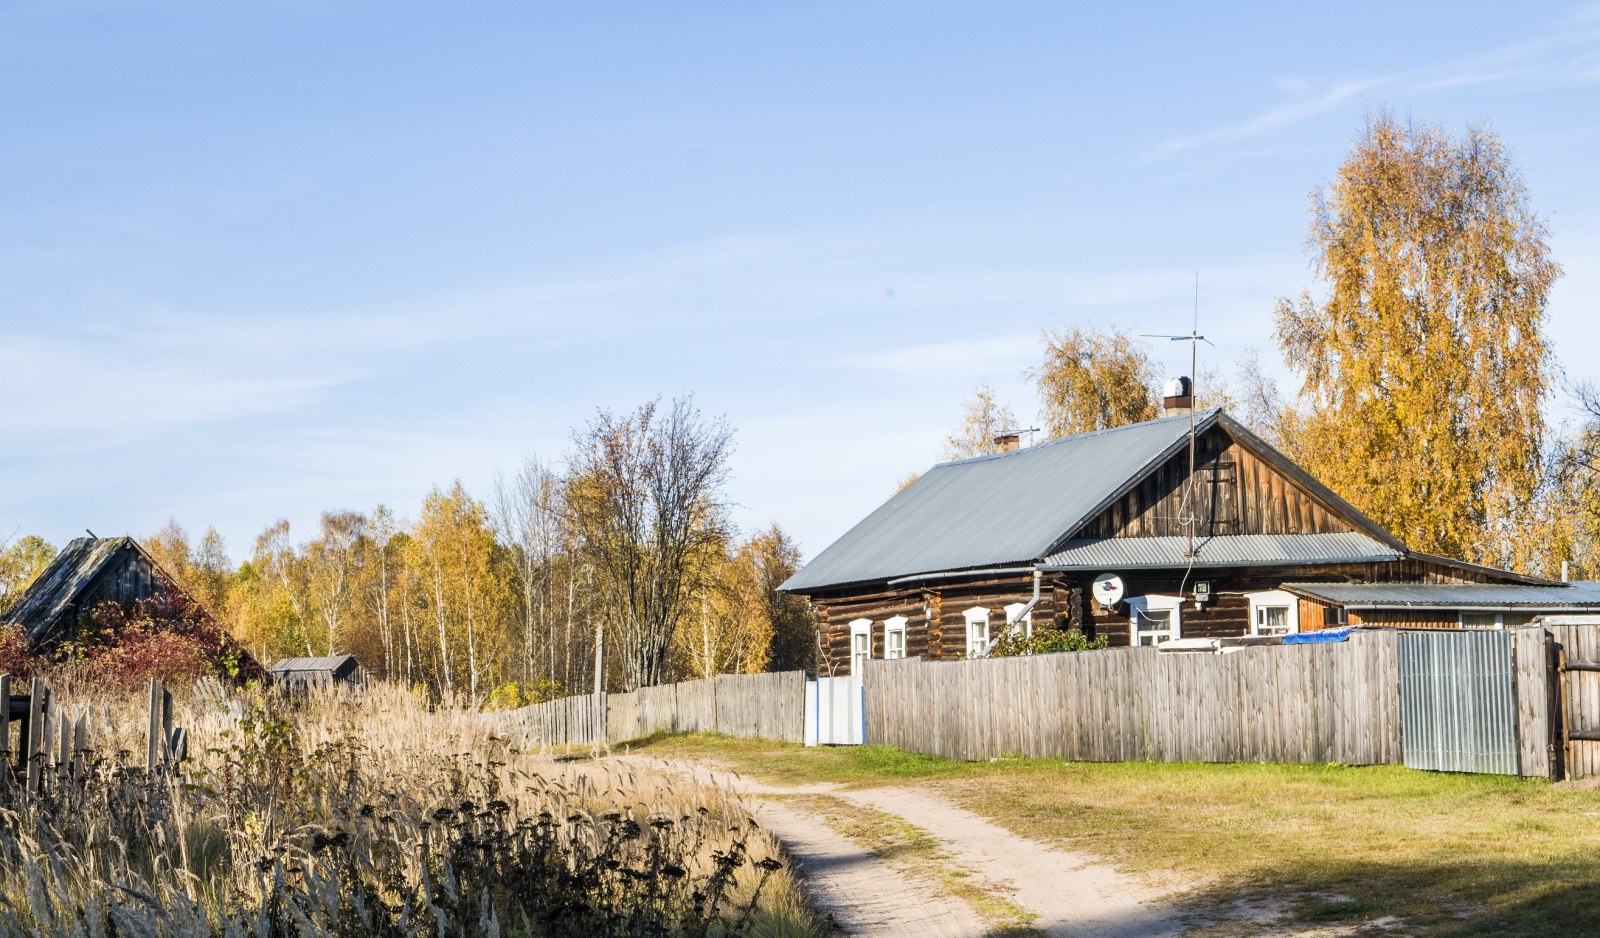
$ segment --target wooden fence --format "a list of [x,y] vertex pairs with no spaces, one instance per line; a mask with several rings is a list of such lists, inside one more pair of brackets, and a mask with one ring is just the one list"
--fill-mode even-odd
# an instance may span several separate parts
[[[67,711],[40,678],[33,678],[26,694],[13,694],[13,676],[0,674],[0,784],[8,785],[19,779],[28,793],[36,793],[52,785],[76,784],[84,777],[86,756],[92,751],[94,724],[93,710],[84,707],[75,713]],[[145,766],[151,775],[186,759],[188,746],[186,729],[173,727],[173,699],[160,680],[149,681],[149,719]],[[17,725],[15,746],[11,727]]]
[[498,727],[525,735],[530,743],[554,746],[617,743],[661,732],[718,732],[733,736],[799,742],[804,738],[804,672],[795,671],[745,675],[722,675],[709,679],[643,688],[629,693],[580,695],[547,702],[492,716]]
[[1151,648],[1121,648],[1095,652],[940,662],[870,661],[865,676],[866,741],[967,760],[981,760],[1009,754],[1087,761],[1171,761],[1377,764],[1401,762],[1401,728],[1395,632],[1362,632],[1341,643],[1252,647],[1222,655],[1163,653]]

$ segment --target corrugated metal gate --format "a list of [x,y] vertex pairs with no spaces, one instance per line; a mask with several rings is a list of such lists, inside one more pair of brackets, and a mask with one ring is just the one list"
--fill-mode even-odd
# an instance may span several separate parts
[[1518,775],[1517,711],[1512,650],[1512,635],[1506,631],[1403,632],[1399,635],[1398,656],[1400,679],[1403,763],[1408,767],[1428,770]]

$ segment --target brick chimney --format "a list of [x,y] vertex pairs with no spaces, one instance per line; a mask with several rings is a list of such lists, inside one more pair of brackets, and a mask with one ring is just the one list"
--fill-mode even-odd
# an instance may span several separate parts
[[1191,379],[1186,376],[1178,376],[1167,381],[1164,388],[1163,404],[1164,416],[1178,416],[1190,414],[1194,409],[1194,397]]
[[993,442],[997,452],[1002,453],[1012,452],[1018,450],[1020,446],[1020,434],[1016,433],[1004,433],[994,438]]

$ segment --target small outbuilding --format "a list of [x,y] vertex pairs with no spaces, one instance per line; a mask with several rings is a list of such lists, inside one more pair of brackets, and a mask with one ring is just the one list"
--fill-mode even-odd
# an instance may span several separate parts
[[354,655],[345,654],[319,657],[299,657],[282,659],[267,670],[268,678],[274,684],[289,690],[306,690],[318,687],[328,687],[349,690],[364,688],[369,677]]
[[165,596],[186,595],[173,579],[137,541],[130,537],[83,537],[72,540],[30,586],[0,616],[0,625],[20,628],[33,648],[49,648],[74,638],[83,622],[103,602],[129,604]]

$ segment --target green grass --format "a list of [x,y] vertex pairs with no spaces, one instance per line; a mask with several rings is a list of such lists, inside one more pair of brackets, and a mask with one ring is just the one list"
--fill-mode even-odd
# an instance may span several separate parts
[[877,746],[813,749],[708,735],[645,740],[636,748],[653,755],[720,760],[751,776],[784,783],[833,782],[851,786],[909,785],[938,792],[1016,832],[1101,856],[1128,870],[1176,874],[1203,884],[1189,896],[1199,910],[1238,900],[1282,899],[1291,921],[1312,925],[1359,925],[1388,915],[1401,918],[1407,934],[1447,936],[1482,934],[1572,936],[1600,934],[1600,904],[1590,898],[1600,885],[1600,793],[1506,777],[1425,773],[1392,766],[1116,763],[1088,763],[1012,758],[969,764]]

